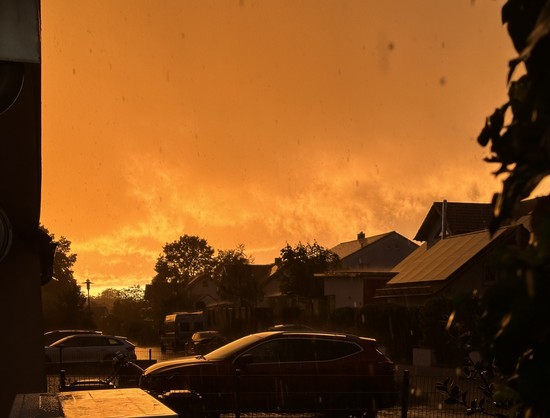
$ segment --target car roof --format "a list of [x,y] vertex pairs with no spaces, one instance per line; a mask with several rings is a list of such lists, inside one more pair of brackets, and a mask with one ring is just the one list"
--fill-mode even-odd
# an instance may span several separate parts
[[45,345],[50,345],[63,338],[67,336],[75,335],[88,334],[98,334],[98,335],[102,334],[102,331],[94,330],[72,329],[65,329],[61,330],[53,330],[45,332],[43,336]]
[[286,323],[284,324],[277,324],[272,326],[267,329],[270,331],[285,330],[302,331],[315,331],[314,329],[306,325],[297,323]]
[[343,339],[360,339],[375,342],[375,338],[363,337],[353,334],[331,331],[326,331],[304,330],[296,330],[298,331],[290,330],[283,331],[271,331],[272,333],[282,335],[304,336],[311,337],[329,337]]
[[83,337],[88,338],[114,338],[118,339],[123,340],[126,342],[130,343],[127,338],[123,336],[109,335],[98,333],[79,333],[77,334],[69,335],[65,337],[61,338],[53,343],[52,345],[59,344],[63,342],[64,341],[70,340],[75,338],[79,338]]
[[47,336],[57,334],[81,334],[85,333],[96,334],[102,334],[102,331],[94,330],[73,329],[66,329],[62,330],[54,330],[48,331],[44,333],[44,336]]

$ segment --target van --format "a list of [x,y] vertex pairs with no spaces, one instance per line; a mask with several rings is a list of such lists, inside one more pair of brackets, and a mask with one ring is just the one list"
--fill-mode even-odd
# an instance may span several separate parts
[[197,311],[193,312],[177,312],[166,315],[161,336],[161,350],[164,354],[167,350],[171,350],[175,352],[183,350],[186,346],[192,335],[196,332],[206,330],[208,325],[207,316],[206,312],[202,311]]

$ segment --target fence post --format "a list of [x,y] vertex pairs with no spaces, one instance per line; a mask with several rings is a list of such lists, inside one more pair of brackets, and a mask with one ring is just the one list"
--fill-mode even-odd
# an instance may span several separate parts
[[153,360],[152,359],[152,350],[153,349],[149,348],[149,361]]
[[401,416],[401,418],[407,418],[408,412],[409,387],[410,385],[410,375],[409,370],[404,370],[403,376],[402,393]]
[[239,367],[237,370],[236,368],[235,379],[235,418],[240,418],[240,384],[241,370]]
[[60,391],[64,391],[66,388],[66,372],[63,368],[61,371],[60,369],[60,380],[59,389]]

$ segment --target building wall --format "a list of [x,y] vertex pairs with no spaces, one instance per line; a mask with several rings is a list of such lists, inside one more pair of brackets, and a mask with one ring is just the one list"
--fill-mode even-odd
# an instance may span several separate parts
[[416,245],[404,237],[396,233],[393,233],[367,246],[353,254],[345,258],[342,262],[342,267],[345,269],[363,270],[390,271],[396,265],[413,252],[417,247]]
[[259,302],[257,307],[261,307],[265,308],[273,306],[272,305],[270,298],[276,296],[280,295],[280,282],[273,278],[271,278],[263,285],[262,290],[263,296]]
[[483,258],[473,263],[461,273],[461,275],[452,280],[442,293],[446,296],[451,296],[463,294],[471,294],[474,290],[480,295],[484,294],[487,289],[493,282],[490,275],[488,265],[488,259],[484,256]]
[[24,64],[25,80],[19,97],[11,108],[0,115],[1,148],[0,155],[0,204],[12,226],[13,234],[13,241],[8,254],[0,263],[0,315],[2,319],[2,340],[0,355],[4,362],[2,373],[4,384],[0,393],[0,417],[8,416],[16,393],[44,392],[46,383],[45,374],[41,302],[41,269],[39,256],[35,247],[39,224],[41,176],[40,64]]
[[359,308],[363,306],[364,292],[364,279],[356,277],[352,278],[348,277],[331,277],[329,278],[325,278],[324,289],[325,295],[334,295],[334,308],[336,309],[346,307],[354,307]]
[[189,292],[197,302],[204,302],[207,306],[211,304],[216,303],[220,301],[220,299],[217,288],[217,285],[212,279],[208,278],[206,279],[198,280],[189,290]]

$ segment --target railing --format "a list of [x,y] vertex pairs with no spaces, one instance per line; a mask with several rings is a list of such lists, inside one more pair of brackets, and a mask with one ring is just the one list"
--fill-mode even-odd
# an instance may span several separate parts
[[[462,390],[467,390],[469,399],[479,399],[483,396],[476,382],[462,377],[458,377],[451,371],[445,369],[445,373],[434,374],[433,369],[430,374],[412,370],[399,370],[396,375],[398,386],[400,391],[398,404],[391,408],[378,411],[378,418],[423,418],[442,417],[457,418],[466,416],[464,406],[445,403],[446,396],[436,390],[436,384],[449,377],[455,381]],[[94,382],[108,380],[111,376],[110,370],[99,373],[90,373],[80,374],[68,373],[61,377],[58,372],[47,375],[48,392],[58,392],[63,378],[65,386],[69,386],[76,381],[87,381]],[[294,417],[318,417],[318,414],[308,413],[278,414],[258,413],[252,414],[248,413],[236,414],[222,414],[222,417]],[[155,357],[159,358],[158,353],[146,352],[138,355],[138,360],[149,361],[155,361]],[[342,405],[342,409],[337,411],[339,416],[345,412],[346,405]],[[112,381],[116,387],[120,382],[115,377]],[[174,358],[174,355],[167,355],[166,358]]]

